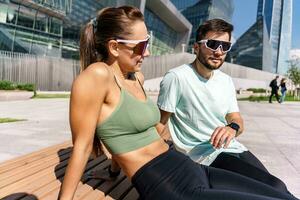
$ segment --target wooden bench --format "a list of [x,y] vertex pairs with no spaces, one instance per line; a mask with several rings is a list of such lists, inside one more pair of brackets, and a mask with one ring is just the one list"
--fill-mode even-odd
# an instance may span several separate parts
[[[64,143],[46,148],[41,150],[0,164],[0,199],[9,200],[35,200],[39,199],[44,200],[56,200],[57,198],[62,181],[71,151],[72,145],[70,141]],[[90,159],[87,164],[85,171],[79,184],[74,199],[78,200],[119,199],[128,200],[133,200],[138,199],[139,196],[137,192],[123,173],[114,181],[105,181],[97,179],[92,179],[88,178],[87,172],[94,170],[107,168],[111,162],[104,155],[94,159]]]

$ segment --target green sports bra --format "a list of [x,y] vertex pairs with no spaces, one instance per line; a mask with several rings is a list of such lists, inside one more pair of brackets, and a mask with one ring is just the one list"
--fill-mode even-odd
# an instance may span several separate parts
[[97,125],[96,130],[96,135],[104,144],[109,151],[114,154],[120,154],[132,151],[138,149],[147,145],[161,138],[160,137],[156,130],[155,125],[159,122],[160,118],[160,113],[156,104],[147,97],[146,101],[144,102],[137,99],[132,95],[128,92],[120,87],[121,91],[120,100],[116,108],[111,115],[100,124]]

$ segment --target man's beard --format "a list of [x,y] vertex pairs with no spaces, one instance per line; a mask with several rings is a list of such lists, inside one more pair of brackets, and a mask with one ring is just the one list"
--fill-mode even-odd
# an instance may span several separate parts
[[203,58],[201,51],[199,54],[198,52],[197,58],[200,63],[206,68],[210,70],[216,70],[220,68],[224,62],[226,60],[220,59],[220,61],[221,61],[219,65],[215,66],[216,65],[210,65],[204,57]]

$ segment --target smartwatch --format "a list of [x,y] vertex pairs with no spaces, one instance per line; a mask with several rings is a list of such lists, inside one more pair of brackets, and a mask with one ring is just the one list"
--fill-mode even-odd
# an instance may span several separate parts
[[235,130],[236,131],[236,135],[237,134],[240,128],[240,126],[236,123],[232,122],[229,124],[225,126],[227,126]]

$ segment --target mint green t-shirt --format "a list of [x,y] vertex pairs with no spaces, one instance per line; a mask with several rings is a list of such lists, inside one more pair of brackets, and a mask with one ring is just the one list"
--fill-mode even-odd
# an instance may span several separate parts
[[158,105],[161,110],[173,113],[170,118],[168,124],[173,141],[175,145],[176,149],[190,156],[195,161],[207,165],[211,164],[221,152],[241,153],[247,150],[244,146],[235,139],[232,140],[228,148],[214,149],[209,142],[210,138],[216,127],[221,126],[226,126],[227,123],[225,118],[226,114],[239,111],[237,103],[235,89],[232,78],[219,70],[215,70],[212,76],[208,80],[200,76],[191,65],[186,64],[175,68],[171,69],[164,77],[160,85],[160,90],[158,100]]

